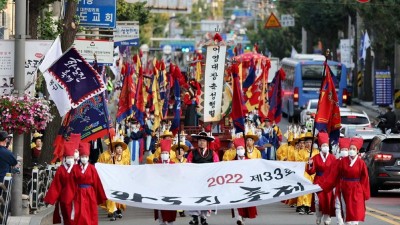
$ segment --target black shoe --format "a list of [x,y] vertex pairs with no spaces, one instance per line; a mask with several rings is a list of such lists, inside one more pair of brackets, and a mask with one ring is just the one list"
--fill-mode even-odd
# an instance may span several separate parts
[[110,221],[116,221],[117,217],[117,215],[115,211],[112,215],[112,218],[111,216]]
[[198,216],[192,216],[193,219],[188,223],[191,225],[199,225],[199,223]]
[[298,206],[296,208],[296,212],[300,212],[300,208],[302,207]]
[[107,217],[109,218],[113,217],[113,213],[108,213]]
[[179,212],[180,217],[185,217],[186,216],[184,212],[185,211],[180,211],[182,212]]
[[310,207],[306,206],[305,209],[305,213],[308,215],[312,215],[315,213],[310,210]]
[[201,218],[201,225],[208,225],[208,223],[207,223],[205,218]]
[[301,206],[299,210],[299,214],[302,215],[306,214],[305,213],[305,207],[303,206]]
[[119,209],[118,208],[116,212],[117,218],[120,218],[121,220],[122,216],[123,218],[122,211]]
[[238,220],[237,221],[237,225],[243,225],[242,221]]

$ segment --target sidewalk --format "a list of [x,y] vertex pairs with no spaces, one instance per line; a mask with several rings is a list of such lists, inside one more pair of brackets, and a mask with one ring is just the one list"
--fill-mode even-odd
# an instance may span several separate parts
[[52,219],[54,209],[54,205],[49,207],[41,211],[37,214],[28,215],[22,216],[9,216],[7,221],[7,225],[49,225],[53,224]]

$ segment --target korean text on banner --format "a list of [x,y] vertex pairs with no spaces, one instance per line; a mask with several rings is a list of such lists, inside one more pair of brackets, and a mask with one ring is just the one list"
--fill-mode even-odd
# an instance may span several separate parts
[[225,62],[226,46],[207,46],[207,53],[205,73],[204,96],[204,122],[209,122],[220,121],[222,118],[222,100],[223,82]]
[[[47,40],[27,40],[25,47],[25,88],[27,92],[33,95],[35,88],[35,82],[36,72],[39,64],[43,57],[50,47],[53,41]],[[15,46],[15,42],[11,40],[1,40],[0,45],[0,95],[7,95],[11,94],[14,88],[14,68]]]
[[239,208],[267,204],[292,198],[322,190],[319,186],[313,184],[304,177],[305,162],[294,162],[272,161],[260,159],[249,160],[227,161],[217,163],[199,164],[151,164],[135,166],[127,166],[103,164],[96,163],[96,167],[108,199],[135,207],[166,210],[209,210]]

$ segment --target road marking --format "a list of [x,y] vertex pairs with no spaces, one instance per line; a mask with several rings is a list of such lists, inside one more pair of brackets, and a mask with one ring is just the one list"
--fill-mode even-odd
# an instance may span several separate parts
[[396,225],[400,225],[400,217],[398,217],[396,216],[382,211],[368,207],[366,207],[367,211],[366,214],[374,217],[381,220],[386,222],[390,224]]

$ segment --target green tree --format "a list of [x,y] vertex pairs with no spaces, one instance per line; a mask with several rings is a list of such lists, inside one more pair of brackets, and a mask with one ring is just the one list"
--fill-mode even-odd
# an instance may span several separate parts
[[0,10],[2,10],[6,8],[7,0],[0,0]]

